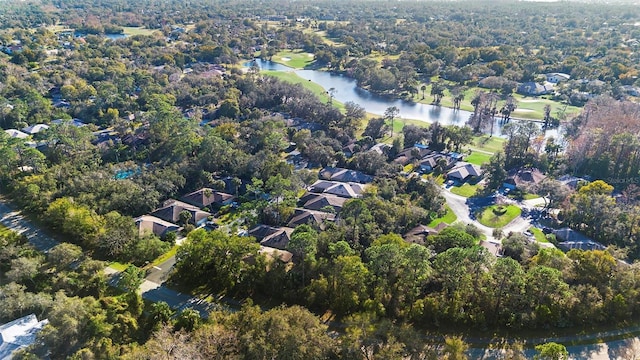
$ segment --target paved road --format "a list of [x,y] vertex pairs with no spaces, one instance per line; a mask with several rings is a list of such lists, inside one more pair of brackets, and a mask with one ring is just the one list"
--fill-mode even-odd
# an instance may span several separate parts
[[493,236],[493,229],[483,225],[471,218],[470,210],[467,204],[468,199],[462,196],[451,193],[448,189],[443,189],[442,194],[446,200],[447,204],[451,209],[457,217],[457,221],[467,224],[473,224],[485,235],[487,240],[491,240],[495,241],[495,238]]
[[169,259],[162,263],[149,269],[147,273],[146,280],[150,281],[154,283],[161,284],[165,282],[168,278],[170,272],[176,261],[175,256],[169,257]]
[[58,245],[58,242],[49,236],[23,216],[20,212],[15,210],[12,206],[6,203],[0,202],[0,223],[1,223],[8,228],[20,234],[25,235],[29,242],[39,251],[46,252],[57,245]]
[[[159,266],[162,270],[154,269],[142,285],[141,288],[142,297],[151,301],[165,301],[174,309],[179,311],[184,309],[190,307],[200,312],[201,316],[207,317],[209,312],[215,308],[215,305],[200,299],[183,294],[160,285],[165,281],[168,272],[175,262],[175,258],[173,257]],[[10,229],[26,236],[29,242],[39,251],[46,252],[52,248],[60,243],[49,236],[23,216],[19,211],[15,211],[11,205],[6,203],[0,202],[0,223]],[[105,273],[112,276],[116,275],[117,270],[110,268],[106,268]]]

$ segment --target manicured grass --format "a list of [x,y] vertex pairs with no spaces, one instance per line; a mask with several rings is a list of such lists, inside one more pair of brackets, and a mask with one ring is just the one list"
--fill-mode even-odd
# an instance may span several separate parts
[[541,230],[533,226],[529,228],[529,230],[534,236],[537,242],[546,243],[548,243],[549,242],[546,237],[546,236]]
[[540,196],[535,194],[525,193],[523,196],[523,200],[529,200],[539,198]]
[[413,164],[406,164],[408,165],[404,166],[403,171],[407,173],[411,173],[412,172],[414,168]]
[[[514,118],[541,120],[544,118],[544,108],[547,104],[551,106],[551,112],[552,116],[556,117],[558,113],[563,111],[568,116],[579,113],[581,108],[573,106],[566,106],[560,102],[548,99],[544,97],[525,97],[519,94],[512,94],[518,103],[517,107],[512,116]],[[477,91],[488,92],[490,90],[477,87],[471,87],[464,91],[464,98],[460,105],[461,110],[473,111],[473,106],[471,102]],[[430,95],[432,87],[432,83],[427,84],[421,84],[417,86],[419,93],[414,97],[413,101],[428,104],[432,103],[433,99]],[[451,108],[453,107],[453,97],[449,91],[445,89],[443,98],[441,100],[441,106]],[[432,78],[432,82],[441,82],[447,87],[454,88],[457,84],[436,78]],[[506,97],[503,97],[498,104],[499,109],[502,105]],[[381,55],[372,57],[375,59],[379,58],[381,59],[386,56]],[[426,86],[423,99],[422,85]]]
[[123,27],[125,36],[126,35],[132,36],[135,35],[145,35],[149,36],[154,34],[157,30],[149,29],[142,27]]
[[[275,77],[283,81],[295,84],[301,84],[305,88],[309,90],[319,97],[320,100],[324,102],[329,102],[329,97],[326,91],[323,87],[318,84],[302,78],[292,72],[272,71],[262,71],[263,74],[270,76]],[[344,104],[337,101],[333,100],[332,105],[342,111],[344,110]]]
[[466,197],[471,197],[475,195],[477,191],[479,186],[477,185],[473,185],[466,183],[460,186],[452,186],[450,189],[451,193],[461,196]]
[[435,227],[439,224],[443,222],[449,224],[451,224],[457,220],[457,216],[453,212],[446,204],[445,207],[446,211],[445,215],[439,218],[435,219],[427,225],[430,227]]
[[110,267],[118,271],[123,271],[130,265],[117,262],[113,262],[109,264],[109,268]]
[[492,155],[475,151],[469,155],[465,157],[464,161],[469,162],[469,163],[481,166],[485,163],[488,163]]
[[481,150],[485,152],[494,153],[502,150],[506,139],[498,137],[492,137],[485,135],[477,136],[473,139],[472,145],[468,146],[473,150],[475,149],[477,150]]
[[282,51],[272,57],[272,61],[278,63],[294,68],[299,69],[303,69],[309,65],[314,62],[314,58],[313,54],[308,53],[301,50],[295,50],[291,51],[287,50],[288,51]]
[[153,261],[150,266],[156,266],[161,264],[166,261],[173,256],[175,256],[178,246],[174,245],[170,250]]
[[477,217],[478,222],[486,226],[494,228],[501,228],[507,225],[521,214],[521,209],[514,205],[503,205],[504,213],[500,214],[496,213],[499,205],[493,205],[486,208],[479,213]]

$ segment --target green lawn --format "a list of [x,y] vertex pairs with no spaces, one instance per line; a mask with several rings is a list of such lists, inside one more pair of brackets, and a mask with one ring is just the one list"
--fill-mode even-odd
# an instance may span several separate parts
[[[551,106],[551,112],[552,116],[557,117],[558,113],[563,111],[568,116],[579,113],[581,108],[573,106],[566,106],[560,102],[548,99],[545,97],[526,97],[516,93],[512,94],[518,103],[516,109],[512,115],[515,118],[542,120],[544,117],[544,108],[547,104]],[[471,87],[464,91],[464,97],[460,106],[461,110],[473,111],[473,106],[471,102],[477,91],[489,92],[489,90],[476,87]],[[413,101],[427,104],[432,104],[433,99],[430,95],[432,85],[431,84],[421,84],[417,86],[419,93],[414,97]],[[453,97],[449,91],[445,90],[440,105],[449,108],[453,108]],[[455,83],[446,81],[435,77],[432,82],[438,81],[449,87],[456,87]],[[504,102],[504,98],[497,104],[500,108]],[[375,59],[386,57],[381,55],[372,57]],[[426,86],[423,99],[422,85]]]
[[529,200],[539,198],[540,196],[536,194],[525,193],[523,196],[524,201],[525,200]]
[[469,163],[481,166],[485,163],[488,163],[492,155],[475,151],[469,155],[465,157],[464,161],[469,162]]
[[546,243],[548,243],[549,242],[546,237],[546,236],[541,230],[533,226],[529,228],[529,230],[534,236],[537,242]]
[[498,137],[492,137],[484,135],[474,137],[472,144],[467,146],[473,150],[480,150],[485,152],[494,153],[502,150],[504,145],[505,139]]
[[494,228],[501,228],[507,225],[521,214],[521,210],[518,206],[512,205],[502,206],[504,210],[503,214],[498,214],[497,211],[499,205],[493,205],[484,209],[477,217],[478,222],[486,226]]
[[177,245],[174,245],[169,251],[164,254],[160,256],[151,263],[151,266],[156,266],[161,264],[166,261],[170,258],[175,255],[178,247]]
[[411,173],[412,172],[414,168],[413,164],[406,164],[408,165],[404,166],[403,171],[407,173]]
[[477,185],[473,185],[466,183],[462,184],[464,185],[458,186],[452,186],[450,189],[451,193],[461,196],[466,197],[471,197],[475,195],[477,191],[479,186]]
[[282,51],[272,57],[272,61],[278,63],[297,69],[304,69],[309,65],[314,62],[314,58],[313,54],[308,53],[301,50],[285,50],[287,51]]
[[123,271],[130,265],[117,262],[113,262],[109,264],[109,268],[110,267],[118,271]]
[[434,220],[427,225],[430,227],[435,227],[439,224],[443,222],[449,224],[451,224],[457,220],[457,216],[453,212],[446,204],[445,207],[446,211],[445,215],[439,218],[434,219]]
[[[292,72],[272,71],[265,71],[260,72],[269,76],[275,77],[283,81],[295,84],[301,84],[305,88],[309,90],[319,97],[320,100],[324,102],[329,102],[329,97],[326,91],[322,86],[318,84],[302,78]],[[333,106],[343,111],[344,109],[344,104],[334,100],[332,101]]]
[[149,36],[154,34],[157,30],[149,29],[142,27],[123,27],[125,36],[126,35],[132,36],[135,35],[145,35]]

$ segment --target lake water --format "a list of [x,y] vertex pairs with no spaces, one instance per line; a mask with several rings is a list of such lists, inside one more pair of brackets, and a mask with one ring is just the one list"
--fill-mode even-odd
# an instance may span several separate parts
[[[254,59],[259,67],[264,70],[292,72],[302,78],[319,84],[326,90],[334,88],[334,100],[344,103],[350,101],[362,106],[367,112],[377,115],[383,116],[386,109],[393,106],[399,109],[399,118],[418,120],[430,123],[438,122],[444,125],[454,125],[463,126],[472,113],[464,110],[455,110],[446,107],[423,104],[387,97],[370,92],[357,86],[356,80],[340,74],[334,74],[329,72],[316,70],[297,70],[278,63],[259,59]],[[546,131],[545,136],[559,140],[560,129],[553,129]],[[493,134],[499,136],[501,127],[500,119],[496,117],[494,125]],[[247,67],[251,66],[251,62],[243,64]]]

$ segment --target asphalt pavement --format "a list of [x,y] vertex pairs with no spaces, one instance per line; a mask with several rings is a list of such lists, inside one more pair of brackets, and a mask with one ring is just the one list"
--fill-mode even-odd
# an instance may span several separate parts
[[20,211],[16,211],[12,206],[4,202],[0,202],[0,223],[14,231],[25,236],[32,245],[39,251],[46,252],[57,245],[58,245],[58,242],[46,234],[22,215]]

